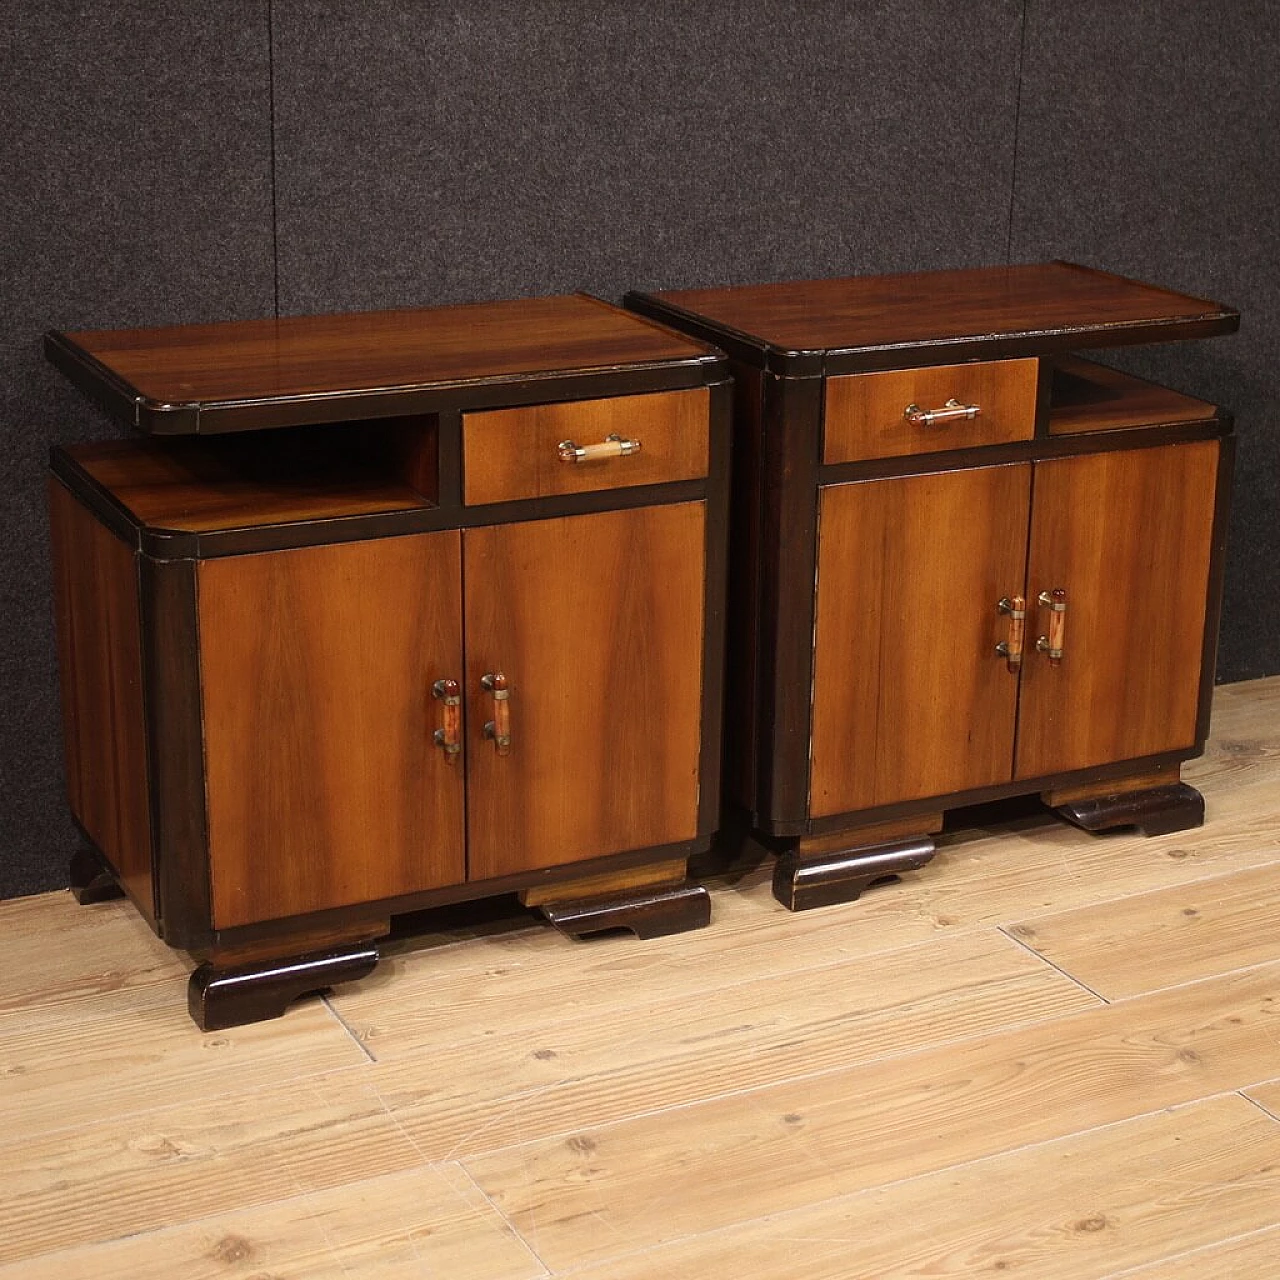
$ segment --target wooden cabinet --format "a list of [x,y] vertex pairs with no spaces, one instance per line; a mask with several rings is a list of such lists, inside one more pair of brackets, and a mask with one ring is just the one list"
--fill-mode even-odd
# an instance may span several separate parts
[[86,838],[72,874],[83,900],[124,888],[165,939],[202,959],[191,981],[191,1011],[204,1028],[278,1014],[296,995],[368,972],[393,914],[514,891],[571,934],[623,926],[647,937],[707,922],[708,894],[686,878],[687,858],[708,848],[718,817],[729,409],[725,359],[706,346],[588,298],[152,331],[48,336],[50,358],[150,437],[54,450],[52,499],[71,806]]
[[1130,822],[1153,834],[1202,821],[1202,799],[1178,779],[1178,764],[1203,749],[1211,694],[1232,445],[1230,418],[1220,409],[1071,354],[1077,349],[1210,336],[1235,329],[1239,316],[1227,307],[1077,266],[1046,265],[632,295],[627,305],[721,346],[735,360],[735,464],[730,625],[728,727],[727,820],[779,854],[774,892],[792,908],[856,897],[869,882],[928,861],[946,810],[1031,791],[1089,830]]

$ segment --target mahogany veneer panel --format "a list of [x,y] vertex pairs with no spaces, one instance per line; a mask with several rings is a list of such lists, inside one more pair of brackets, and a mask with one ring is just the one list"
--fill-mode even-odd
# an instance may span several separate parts
[[[544,404],[463,414],[465,494],[467,504],[479,504],[694,479],[706,475],[708,463],[708,408],[710,392],[706,387],[662,393]],[[612,434],[641,441],[641,450],[635,454],[580,463],[566,463],[557,456],[557,445],[568,439],[581,446],[600,442]]]
[[[463,533],[466,590],[468,789],[477,799],[468,809],[468,868],[473,881],[580,859],[692,839],[697,833],[703,632],[705,503],[696,502],[472,529]],[[492,698],[479,687],[484,674],[500,671],[509,678],[512,746],[502,757],[478,730],[492,715]]]
[[[823,462],[830,463],[915,454],[1031,439],[1034,433],[1039,360],[1019,360],[936,366],[834,377],[827,380]],[[977,405],[979,416],[927,426],[911,424],[903,414],[912,403],[927,411],[941,409],[952,397],[964,405]]]
[[1021,464],[861,482],[824,488],[820,500],[810,812],[817,817],[1006,781],[1010,778],[1018,682],[994,649],[1006,632],[995,602],[1019,591],[1023,577],[1031,466]]
[[366,392],[406,393],[418,389],[503,378],[708,359],[706,346],[582,294],[435,308],[269,319],[206,325],[49,334],[47,354],[63,367],[88,364],[87,378],[139,402],[152,413],[336,397],[348,399]]
[[154,915],[141,658],[141,638],[136,570],[132,550],[105,527],[55,479],[50,481],[50,512],[67,782],[71,811],[113,865],[129,895],[151,921]]
[[462,668],[459,532],[447,531],[211,560],[197,566],[213,917],[218,928],[349,905],[463,880],[463,776],[431,741],[441,706],[430,694],[435,679],[458,678]]
[[1076,346],[1181,337],[1179,330],[1203,322],[1214,332],[1229,332],[1238,325],[1238,315],[1228,307],[1069,263],[1053,263],[752,285],[718,289],[667,291],[644,295],[786,353],[810,351],[883,353],[898,349],[1018,337],[1042,344],[1050,336],[1070,336]]
[[[1113,451],[1037,463],[1027,583],[1027,657],[1023,671],[1015,777],[1026,778],[1193,747],[1195,741],[1219,450],[1217,440],[1149,449]],[[1036,636],[1044,632],[1049,613],[1035,603],[1039,592],[1061,587],[1067,591],[1064,657],[1056,668],[1033,651]]]

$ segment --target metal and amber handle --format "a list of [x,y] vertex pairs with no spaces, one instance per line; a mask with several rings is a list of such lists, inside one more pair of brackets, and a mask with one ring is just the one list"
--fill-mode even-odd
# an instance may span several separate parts
[[931,427],[957,421],[974,419],[981,413],[981,407],[976,404],[964,405],[952,396],[941,409],[924,410],[914,402],[904,408],[904,419],[913,426]]
[[1055,588],[1050,591],[1042,591],[1038,597],[1038,602],[1050,609],[1048,634],[1038,637],[1036,646],[1038,651],[1046,653],[1051,666],[1058,666],[1063,658],[1064,652],[1066,601],[1066,592],[1064,588]]
[[434,682],[432,689],[433,697],[442,702],[442,724],[435,731],[433,737],[435,744],[443,750],[447,764],[455,763],[461,750],[461,690],[458,680],[442,679]]
[[501,756],[509,755],[511,744],[509,690],[507,678],[502,672],[486,673],[481,679],[481,688],[492,695],[493,701],[493,719],[486,722],[483,729],[485,737],[494,742],[496,753]]
[[1009,617],[1008,638],[996,645],[996,652],[1005,658],[1009,672],[1017,673],[1022,665],[1025,619],[1026,614],[1024,597],[1020,595],[1002,598],[997,605],[998,612]]
[[641,442],[637,439],[626,439],[611,433],[605,440],[599,443],[581,446],[572,440],[562,440],[557,447],[557,455],[560,461],[568,463],[577,463],[635,454],[641,450]]

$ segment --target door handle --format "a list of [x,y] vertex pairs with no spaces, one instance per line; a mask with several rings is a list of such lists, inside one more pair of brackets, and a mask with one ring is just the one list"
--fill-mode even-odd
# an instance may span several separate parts
[[1058,587],[1048,591],[1040,591],[1037,601],[1050,610],[1047,635],[1039,636],[1036,643],[1037,650],[1047,654],[1051,666],[1059,666],[1064,655],[1065,623],[1067,604],[1067,594],[1065,588]]
[[491,695],[493,700],[493,718],[485,723],[483,728],[484,736],[494,742],[496,754],[503,756],[509,755],[511,744],[510,707],[510,693],[507,678],[503,672],[499,671],[483,675],[480,682],[483,690]]
[[1024,597],[1020,595],[1004,597],[997,604],[998,612],[1009,617],[1008,638],[996,645],[996,652],[1006,658],[1008,672],[1016,674],[1020,669],[1023,657],[1025,618],[1026,614]]
[[433,740],[444,752],[446,762],[453,765],[461,752],[461,690],[458,681],[451,679],[441,679],[434,682],[431,695],[442,702],[442,725],[434,731]]

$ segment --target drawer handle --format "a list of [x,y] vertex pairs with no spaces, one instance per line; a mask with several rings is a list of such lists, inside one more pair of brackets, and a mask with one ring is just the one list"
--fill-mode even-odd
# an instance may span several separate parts
[[434,743],[442,749],[448,764],[455,764],[461,750],[461,690],[458,681],[450,679],[443,679],[433,682],[432,697],[442,702],[442,725],[433,732]]
[[578,463],[634,454],[641,450],[641,442],[637,439],[625,439],[616,434],[610,434],[603,442],[579,447],[573,440],[562,440],[557,447],[557,455],[560,461],[568,463]]
[[996,652],[1006,658],[1007,668],[1010,673],[1017,673],[1021,667],[1024,647],[1025,599],[1019,595],[1002,598],[997,605],[998,612],[1009,617],[1008,639],[996,644]]
[[935,426],[961,420],[971,420],[977,417],[982,410],[978,404],[964,405],[953,397],[947,400],[943,408],[923,411],[915,402],[906,406],[903,416],[907,422],[914,426]]
[[1066,592],[1064,588],[1055,588],[1051,591],[1042,591],[1038,597],[1038,602],[1050,609],[1048,633],[1037,638],[1036,650],[1047,654],[1051,666],[1058,666],[1064,655]]
[[507,678],[503,672],[487,673],[481,679],[480,683],[483,690],[491,694],[493,699],[493,719],[485,723],[483,728],[484,736],[494,742],[496,753],[500,756],[509,755],[511,744],[509,690]]

